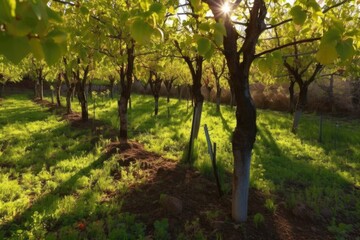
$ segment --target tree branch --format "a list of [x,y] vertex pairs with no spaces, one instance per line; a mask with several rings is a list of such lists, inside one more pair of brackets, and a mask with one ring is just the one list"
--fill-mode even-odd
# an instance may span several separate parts
[[312,42],[317,41],[321,39],[322,38],[319,37],[315,38],[305,39],[289,43],[282,45],[272,49],[267,50],[255,55],[254,57],[257,58],[261,56],[275,51],[284,48],[298,44],[303,43]]

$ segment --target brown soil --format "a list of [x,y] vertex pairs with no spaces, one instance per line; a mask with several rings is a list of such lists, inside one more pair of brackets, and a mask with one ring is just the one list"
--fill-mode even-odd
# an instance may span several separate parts
[[[147,227],[148,235],[153,232],[153,225],[155,221],[164,218],[168,219],[171,239],[175,239],[178,233],[183,232],[195,239],[195,233],[201,231],[209,239],[217,239],[217,234],[221,234],[223,239],[306,239],[332,239],[322,222],[315,222],[310,218],[297,216],[281,202],[276,202],[277,206],[276,212],[272,213],[264,207],[266,197],[259,191],[250,188],[248,219],[247,223],[241,224],[234,223],[231,219],[231,195],[226,195],[220,198],[217,192],[216,184],[202,176],[198,171],[190,167],[162,157],[158,154],[146,151],[141,144],[134,142],[121,143],[112,141],[105,150],[107,155],[116,154],[120,166],[128,166],[134,162],[138,162],[145,178],[144,184],[129,186],[129,191],[124,195],[123,211],[135,214]],[[81,122],[81,116],[77,113],[62,115],[72,126],[84,128],[92,126],[94,130],[102,134],[105,129],[111,128],[98,120],[93,123],[90,119],[87,123]],[[181,199],[183,207],[180,214],[174,214],[164,209],[160,203],[160,197],[164,194]],[[253,219],[256,213],[261,213],[266,221],[256,226]],[[35,101],[40,104],[51,108],[55,106],[46,101]],[[115,172],[113,178],[119,178]],[[198,218],[198,224],[193,222]]]
[[[286,209],[283,203],[279,203],[275,213],[271,213],[264,206],[266,200],[262,193],[254,189],[250,189],[249,206],[249,221],[245,224],[237,224],[232,222],[230,214],[231,204],[231,196],[229,195],[219,198],[215,183],[203,177],[198,171],[145,150],[139,143],[131,142],[127,144],[111,143],[106,152],[115,153],[118,147],[120,165],[127,165],[138,160],[142,170],[146,176],[145,184],[138,186],[131,186],[124,199],[123,210],[137,215],[140,220],[145,223],[150,234],[153,230],[153,223],[157,220],[164,218],[169,219],[169,227],[174,239],[179,232],[185,232],[191,235],[195,229],[200,230],[210,239],[216,239],[216,234],[220,233],[224,239],[331,239],[324,227],[309,219],[302,219],[295,216],[290,210]],[[172,196],[181,200],[183,204],[183,211],[177,215],[167,211],[163,208],[159,201],[162,194]],[[262,214],[265,219],[264,223],[255,226],[253,218],[256,213]],[[186,222],[190,223],[198,218],[200,225],[184,228]]]

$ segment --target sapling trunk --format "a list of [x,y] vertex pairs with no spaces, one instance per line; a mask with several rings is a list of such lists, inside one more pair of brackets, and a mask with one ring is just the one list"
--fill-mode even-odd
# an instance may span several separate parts
[[128,137],[128,133],[127,129],[128,121],[127,111],[128,101],[129,99],[124,96],[121,96],[119,101],[118,102],[118,106],[120,121],[120,130],[119,135],[121,143],[122,142],[127,142]]

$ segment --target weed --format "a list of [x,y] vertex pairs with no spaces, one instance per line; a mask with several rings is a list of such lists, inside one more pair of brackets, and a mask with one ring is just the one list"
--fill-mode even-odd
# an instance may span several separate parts
[[169,226],[168,219],[163,219],[159,220],[156,220],[154,224],[154,237],[155,239],[164,240],[170,239],[170,234],[169,236],[168,230]]
[[265,220],[263,215],[260,213],[256,213],[253,218],[254,225],[257,227],[260,227],[258,226],[263,225]]

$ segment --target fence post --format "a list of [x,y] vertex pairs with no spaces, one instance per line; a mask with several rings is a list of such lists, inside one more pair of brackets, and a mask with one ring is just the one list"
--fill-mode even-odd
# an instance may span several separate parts
[[213,149],[212,146],[210,137],[207,126],[205,123],[204,128],[205,134],[207,142],[208,150],[208,152],[210,156],[214,173],[215,178],[218,190],[218,191],[220,198],[223,194],[221,186],[219,179],[217,167],[216,162],[216,143],[213,144]]

